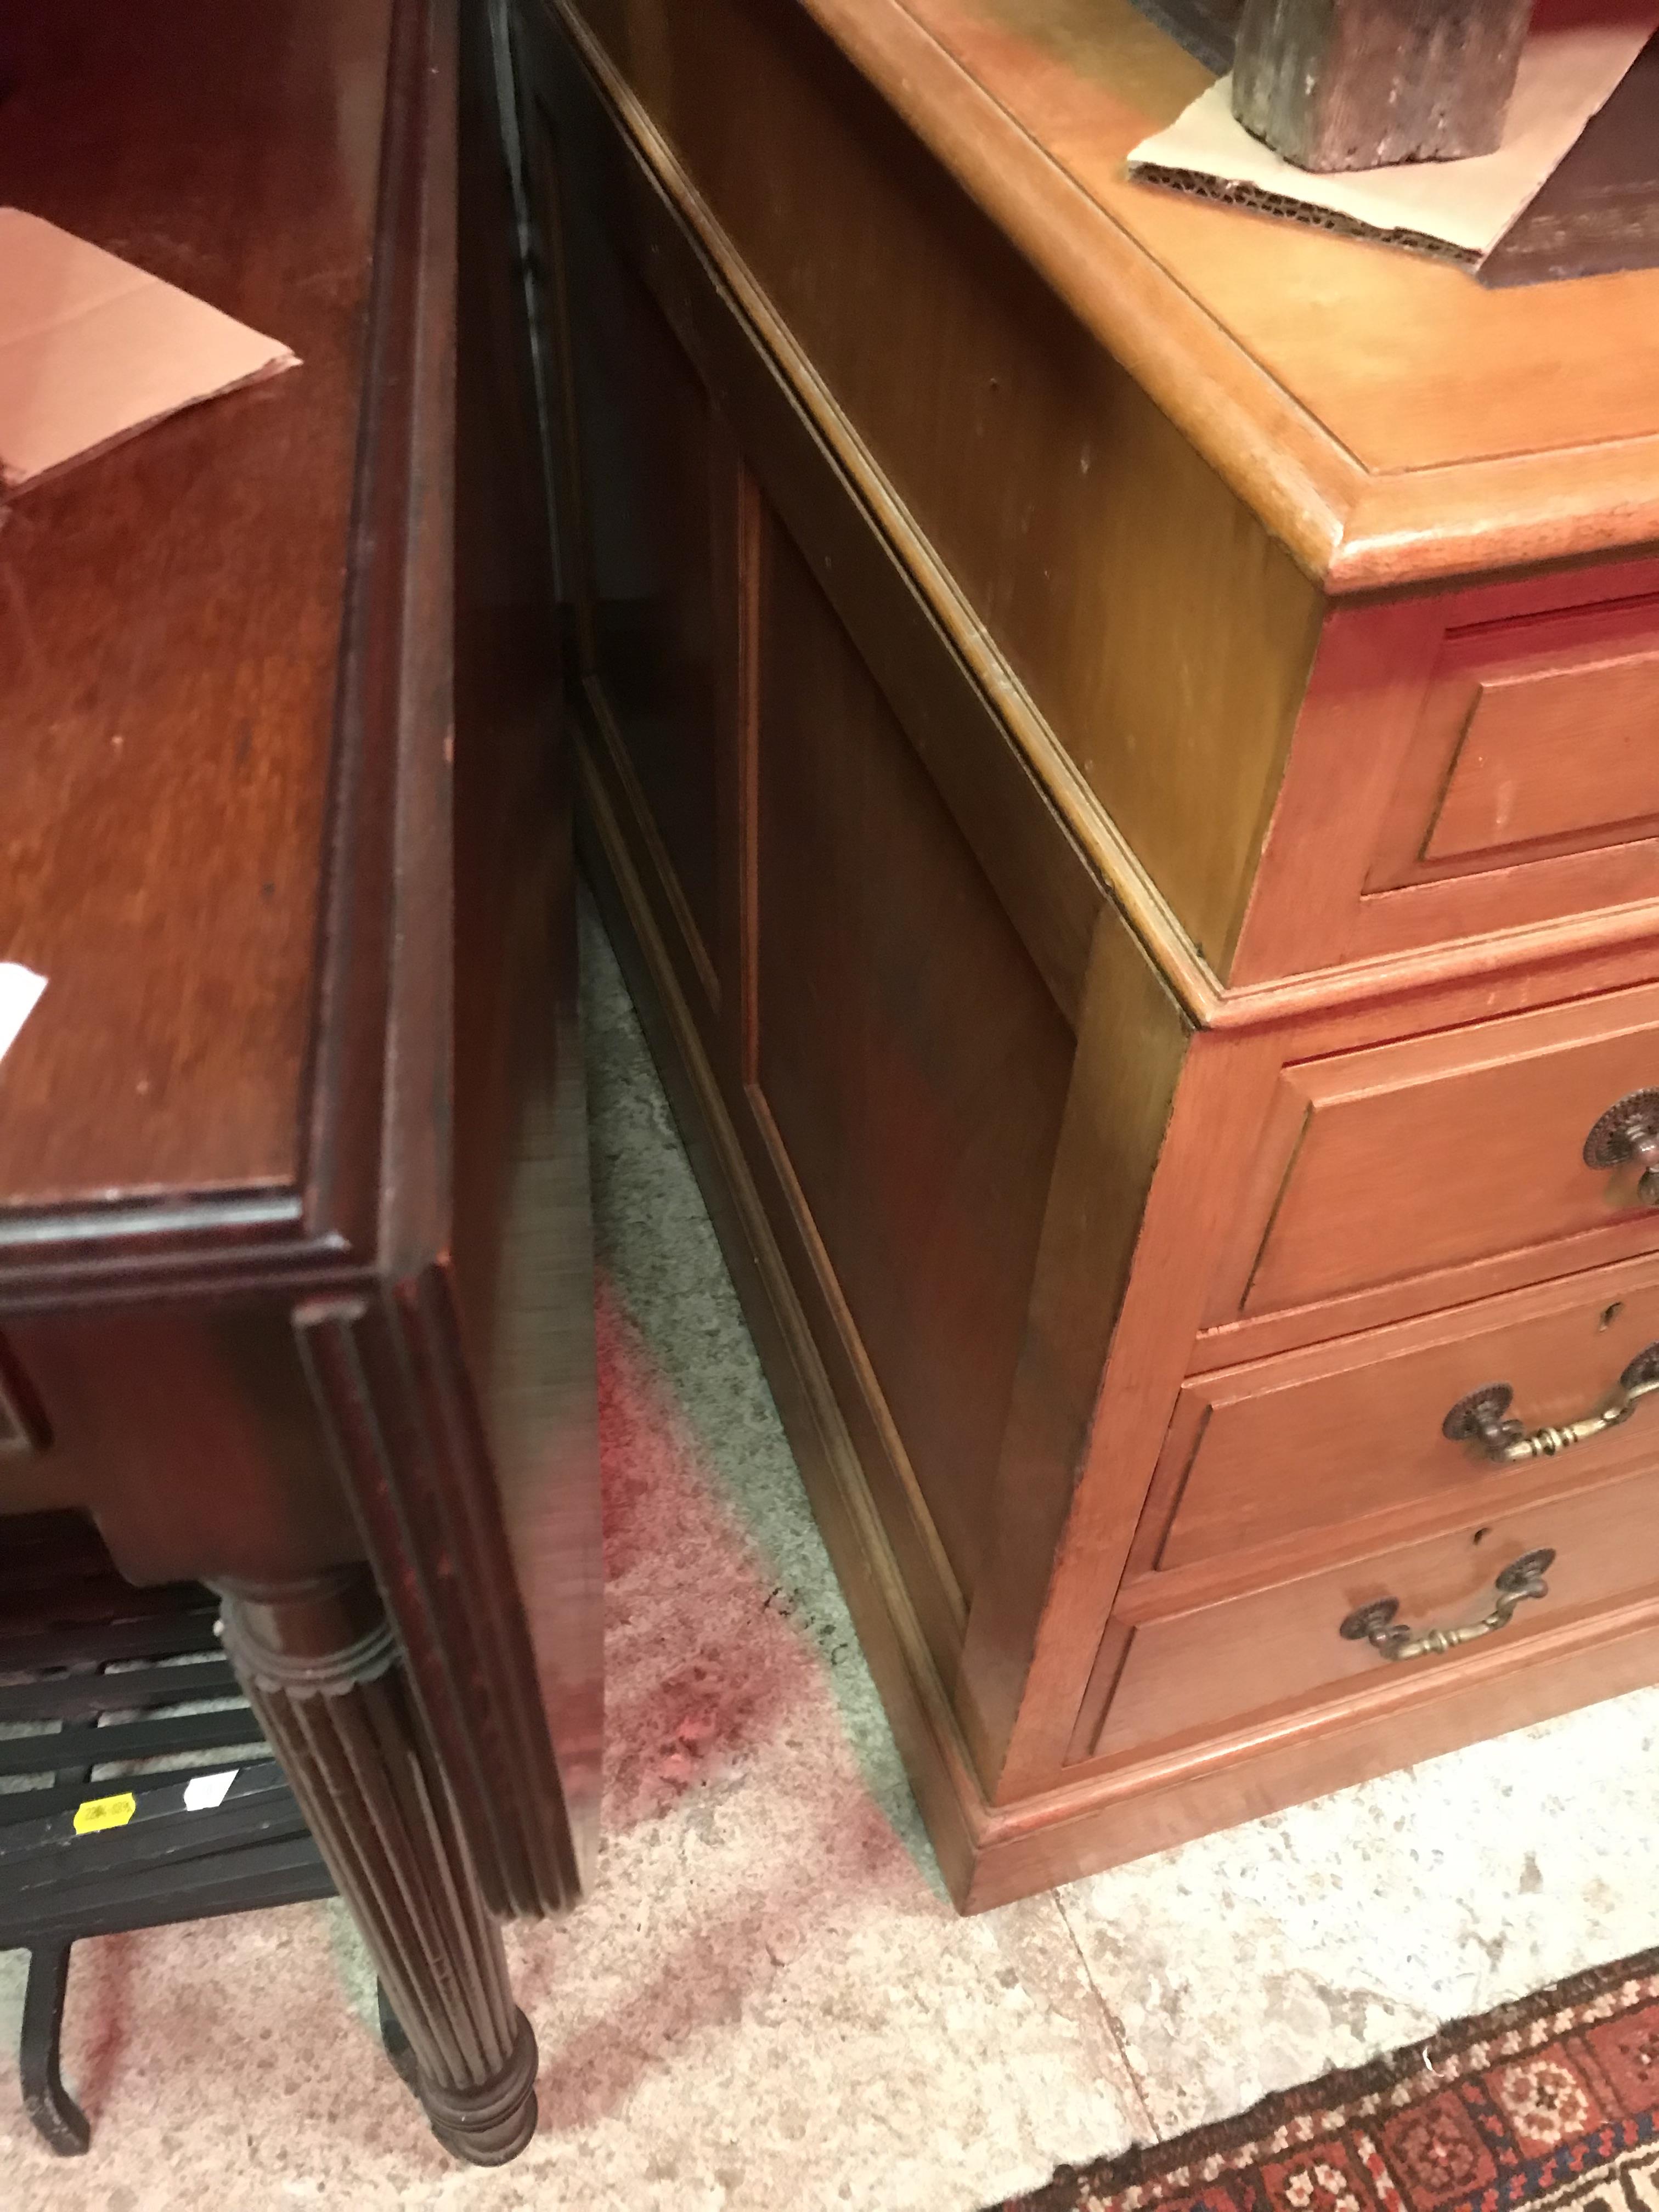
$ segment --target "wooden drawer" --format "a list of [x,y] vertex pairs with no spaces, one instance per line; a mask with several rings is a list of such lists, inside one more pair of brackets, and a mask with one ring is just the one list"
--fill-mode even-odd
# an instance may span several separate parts
[[[1600,1170],[1585,1164],[1585,1142],[1601,1115],[1627,1094],[1659,1085],[1659,988],[1650,986],[1281,1068],[1231,1252],[1224,1255],[1207,1318],[1211,1324],[1307,1305],[1413,1277],[1533,1251],[1528,1275],[1562,1273],[1618,1255],[1572,1242],[1619,1224],[1659,1234],[1659,1212],[1640,1204],[1636,1164]],[[1452,1285],[1435,1304],[1468,1294]]]
[[1236,986],[1556,922],[1583,941],[1581,917],[1626,908],[1620,930],[1651,933],[1659,877],[1659,565],[1645,561],[1334,611],[1327,621],[1230,980]]
[[1659,817],[1659,597],[1453,628],[1445,636],[1365,886],[1368,892],[1515,864],[1526,859],[1620,844],[1651,831]]
[[[1213,1734],[1264,1717],[1471,1667],[1487,1668],[1568,1619],[1659,1594],[1659,1473],[1644,1472],[1573,1495],[1494,1508],[1475,1525],[1382,1554],[1267,1587],[1185,1614],[1135,1620],[1103,1723],[1087,1755],[1107,1758],[1197,1733]],[[1417,1632],[1476,1622],[1493,1606],[1497,1577],[1515,1561],[1542,1549],[1554,1552],[1545,1598],[1521,1602],[1506,1628],[1444,1655],[1391,1661],[1340,1632],[1356,1609],[1389,1597],[1398,1601],[1396,1620]],[[1120,1613],[1146,1613],[1158,1600],[1146,1579],[1127,1587]]]
[[[1515,1392],[1509,1415],[1528,1431],[1561,1427],[1609,1402],[1622,1372],[1659,1335],[1659,1287],[1650,1261],[1216,1373],[1189,1380],[1179,1398],[1152,1494],[1144,1565],[1173,1571],[1380,1512],[1478,1510],[1539,1477],[1543,1462],[1494,1465],[1474,1443],[1449,1441],[1442,1430],[1449,1409],[1473,1391],[1502,1382]],[[1553,1480],[1597,1481],[1624,1467],[1659,1462],[1659,1397],[1638,1406],[1626,1422],[1548,1461]]]

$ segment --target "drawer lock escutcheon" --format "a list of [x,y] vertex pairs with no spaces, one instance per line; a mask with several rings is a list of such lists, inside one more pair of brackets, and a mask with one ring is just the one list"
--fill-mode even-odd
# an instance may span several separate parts
[[1495,1579],[1496,1600],[1491,1610],[1479,1620],[1449,1628],[1416,1632],[1395,1620],[1401,1601],[1392,1596],[1376,1601],[1352,1612],[1340,1625],[1340,1636],[1349,1641],[1365,1641],[1382,1657],[1394,1662],[1444,1653],[1507,1627],[1519,1604],[1528,1599],[1541,1599],[1548,1594],[1545,1576],[1557,1557],[1553,1550],[1540,1549],[1523,1555],[1502,1570]]
[[1486,1458],[1495,1464],[1520,1465],[1534,1459],[1551,1457],[1600,1436],[1627,1420],[1643,1398],[1659,1391],[1659,1342],[1646,1347],[1626,1365],[1612,1395],[1600,1409],[1562,1426],[1543,1426],[1529,1431],[1508,1414],[1515,1393],[1508,1383],[1492,1383],[1467,1395],[1451,1407],[1443,1421],[1443,1434],[1452,1442],[1476,1443]]
[[1604,1170],[1638,1163],[1643,1170],[1637,1189],[1638,1200],[1646,1206],[1659,1206],[1659,1089],[1647,1088],[1626,1095],[1607,1110],[1595,1123],[1585,1142],[1583,1157],[1586,1166]]

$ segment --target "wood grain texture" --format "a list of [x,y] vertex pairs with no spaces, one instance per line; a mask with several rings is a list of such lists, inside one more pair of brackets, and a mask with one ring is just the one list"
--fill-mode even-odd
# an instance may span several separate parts
[[1644,1212],[1631,1169],[1596,1171],[1584,1164],[1583,1143],[1603,1110],[1659,1073],[1659,993],[1645,989],[1285,1067],[1268,1115],[1258,1188],[1272,1190],[1239,1289],[1225,1275],[1210,1318],[1226,1319],[1219,1298],[1237,1299],[1234,1310],[1261,1312],[1316,1301],[1423,1271],[1455,1267],[1523,1248],[1534,1249],[1540,1272],[1563,1272],[1575,1258],[1543,1249]]
[[[124,1576],[140,1585],[264,1572],[299,1576],[358,1557],[361,1539],[320,1437],[287,1316],[279,1304],[246,1299],[222,1304],[153,1300],[110,1310],[13,1317],[6,1328],[19,1382],[36,1409],[46,1442],[37,1463],[59,1498],[90,1511]],[[0,1514],[24,1509],[31,1503],[27,1469],[0,1477]],[[188,1407],[189,1444],[181,1437],[180,1407]]]
[[1659,817],[1659,779],[1650,738],[1659,721],[1659,599],[1503,625],[1499,631],[1448,636],[1425,708],[1421,749],[1441,772],[1437,803],[1421,828],[1419,849],[1426,869],[1462,863],[1518,846],[1624,845]]
[[1417,1679],[1459,1667],[1465,1652],[1390,1663],[1364,1642],[1344,1639],[1340,1626],[1353,1610],[1387,1595],[1399,1599],[1401,1620],[1417,1631],[1477,1620],[1491,1608],[1494,1575],[1516,1559],[1540,1549],[1555,1550],[1546,1599],[1526,1603],[1492,1644],[1507,1653],[1565,1614],[1626,1603],[1650,1595],[1659,1568],[1640,1535],[1651,1513],[1655,1476],[1646,1471],[1571,1498],[1493,1502],[1474,1528],[1238,1597],[1215,1609],[1138,1623],[1091,1756],[1103,1758],[1287,1710],[1348,1686],[1358,1692],[1398,1671]]
[[[1331,589],[1342,592],[1650,543],[1659,537],[1659,414],[1652,348],[1659,271],[1634,272],[1583,286],[1486,293],[1462,272],[1425,258],[1202,204],[1125,179],[1124,156],[1204,88],[1206,74],[1120,0],[816,0],[812,11],[1072,307],[1224,476]],[[1561,379],[1511,379],[1500,365],[1520,357],[1549,362]]]
[[[390,9],[386,0],[351,0],[320,34],[298,2],[266,11],[234,42],[212,6],[32,12],[9,24],[0,198],[58,223],[291,344],[303,368],[174,417],[14,501],[0,546],[0,618],[8,728],[1,951],[48,975],[53,1004],[6,1059],[0,1202],[61,1206],[167,1191],[293,1185],[300,1176],[335,685],[365,362]],[[125,88],[119,128],[100,102],[99,86]],[[91,39],[100,50],[94,73],[76,58]]]
[[1108,907],[1099,921],[994,1492],[988,1502],[987,1553],[995,1570],[979,1584],[957,1685],[957,1705],[982,1775],[998,1777],[1015,1726],[1066,1522],[1091,1447],[1102,1378],[1124,1305],[1157,1163],[1164,1144],[1191,1031],[1180,1007],[1118,912]]
[[454,1006],[448,1279],[466,1366],[475,1388],[511,1564],[554,1746],[576,1881],[586,1887],[597,1852],[603,1707],[601,1545],[586,1088],[578,1013],[572,766],[561,714],[559,635],[547,612],[554,593],[553,552],[542,471],[539,404],[488,10],[463,9],[457,216],[464,250],[457,269],[453,824]]
[[[337,9],[290,0],[248,41],[221,11],[156,21],[80,2],[28,27],[3,161],[82,149],[51,210],[118,250],[165,247],[167,274],[299,343],[285,415],[276,384],[178,419],[42,489],[40,507],[79,562],[73,593],[53,569],[54,661],[35,659],[14,743],[33,779],[20,828],[51,865],[20,866],[23,913],[79,933],[85,897],[128,896],[155,971],[89,939],[82,981],[108,1002],[98,1035],[68,951],[64,1028],[47,1031],[45,1062],[9,1054],[0,1099],[14,1180],[0,1206],[0,1313],[45,1433],[0,1512],[40,1494],[95,1512],[130,1575],[290,1581],[372,1554],[491,1907],[538,1912],[571,1900],[591,1832],[599,1718],[591,1352],[584,1370],[585,1206],[568,1003],[569,867],[554,805],[506,842],[491,811],[547,793],[556,672],[540,623],[548,567],[535,415],[517,383],[524,333],[486,17],[433,0]],[[142,778],[105,777],[82,820],[82,730],[142,741]],[[312,1339],[317,1302],[364,1325],[333,1370]],[[125,1041],[132,1018],[167,1069],[145,1106]],[[532,1343],[537,1308],[563,1293],[579,1323]],[[44,1168],[50,1132],[81,1164],[68,1183]],[[553,1729],[569,1744],[574,1796],[562,1797]],[[547,1549],[574,1545],[560,1583]]]
[[775,531],[769,540],[759,627],[758,1042],[757,1084],[964,1597],[970,1601],[985,1568],[997,1464],[1071,1065],[1073,1040],[869,675],[790,541]]
[[1359,1542],[1388,1540],[1376,1516],[1388,1516],[1389,1531],[1511,1502],[1519,1485],[1552,1488],[1606,1479],[1608,1470],[1650,1462],[1659,1440],[1640,1419],[1533,1468],[1493,1467],[1474,1448],[1449,1442],[1442,1431],[1448,1409],[1472,1391],[1500,1381],[1515,1389],[1514,1416],[1525,1429],[1568,1423],[1607,1403],[1625,1367],[1659,1336],[1659,1297],[1647,1282],[1614,1287],[1601,1273],[1334,1342],[1188,1382],[1182,1394],[1148,1504],[1138,1555],[1163,1572],[1207,1561],[1228,1564],[1276,1540],[1368,1522],[1375,1532]]
[[[836,410],[855,468],[874,467],[1000,655],[1203,960],[1224,971],[1315,642],[1318,601],[1292,562],[1186,441],[788,0],[714,0],[697,10],[666,11],[653,41],[617,10],[590,10],[626,70],[638,44],[639,94],[680,160],[702,243],[757,285]],[[1176,803],[1182,775],[1203,783],[1212,796],[1201,812]],[[726,98],[750,119],[740,137],[725,127]],[[720,100],[686,96],[700,82],[725,88]]]
[[1619,929],[1659,929],[1659,859],[1646,733],[1653,710],[1654,564],[1614,562],[1461,591],[1337,607],[1327,618],[1229,982],[1247,990],[1333,964],[1407,960],[1444,945],[1461,963],[1486,957],[1523,961],[1547,930],[1565,947],[1575,927],[1605,942]]
[[[958,1897],[975,1905],[1238,1817],[1584,1694],[1599,1650],[1614,1672],[1651,1663],[1654,1601],[1645,1587],[1601,1585],[1500,1652],[1389,1681],[1331,1675],[1298,1644],[1248,1711],[1230,1698],[1229,1626],[1292,1586],[1359,1578],[1375,1560],[1473,1540],[1484,1482],[1460,1457],[1440,1492],[1409,1438],[1359,1461],[1389,1375],[1419,1425],[1468,1352],[1524,1354],[1540,1401],[1599,1388],[1585,1334],[1639,1331],[1653,1278],[1654,1217],[1582,1167],[1581,1097],[1640,1065],[1659,915],[1634,785],[1651,555],[1332,603],[1358,580],[1438,579],[1559,550],[1483,478],[1482,538],[1456,502],[1486,459],[1374,468],[1235,334],[1218,349],[1207,267],[1139,244],[1076,184],[1106,88],[1119,129],[1172,93],[1182,65],[1115,0],[716,0],[693,12],[642,0],[522,0],[564,410],[554,439],[572,548],[602,530],[616,422],[589,430],[577,360],[602,355],[606,299],[623,289],[649,302],[653,369],[611,380],[605,407],[690,422],[707,518],[659,532],[665,591],[708,600],[713,771],[717,994],[643,750],[577,670],[584,832],[813,1495]],[[1558,708],[1526,706],[1462,744],[1475,693],[1535,676],[1590,686],[1611,812],[1571,811]],[[1190,1656],[1170,1676],[1196,1717],[1129,1719],[1134,1739],[1097,1753],[1132,1656],[1192,1624]],[[1435,477],[1423,544],[1347,545],[1348,519],[1387,477]],[[1577,1467],[1511,1482],[1505,1504],[1584,1514],[1629,1468],[1624,1435]],[[1310,343],[1316,314],[1277,301],[1260,229],[1224,224],[1255,307]],[[1617,478],[1613,434],[1559,482],[1586,513]],[[1194,1516],[1158,1564],[1191,1465]]]
[[512,2001],[501,1933],[483,1901],[445,1772],[423,1729],[375,1587],[366,1573],[351,1571],[295,1583],[227,1584],[222,1614],[225,1650],[366,1942],[394,2015],[410,2047],[415,2086],[441,2143],[470,2164],[499,2166],[515,2157],[535,2133],[537,2048],[528,2022]]
[[1466,1649],[1462,1663],[1414,1682],[1405,1668],[1358,1699],[1335,1697],[1286,1723],[1278,1716],[1195,1746],[1078,1769],[1068,1785],[1010,1809],[984,1828],[967,1909],[985,1909],[1085,1872],[1100,1870],[1365,1779],[1651,1683],[1659,1673],[1659,1607],[1644,1600],[1611,1613],[1585,1616],[1528,1638],[1517,1650]]
[[1464,158],[1492,152],[1500,144],[1522,46],[1533,12],[1533,0],[1249,0],[1239,19],[1232,72],[1232,112],[1255,136],[1304,169],[1322,172],[1361,170],[1416,161]]

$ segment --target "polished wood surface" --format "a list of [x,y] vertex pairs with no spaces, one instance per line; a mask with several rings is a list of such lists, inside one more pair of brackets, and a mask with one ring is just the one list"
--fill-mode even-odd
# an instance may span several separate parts
[[[1586,399],[1590,447],[1565,465],[1540,411],[1504,460],[1426,459],[1455,407],[1418,358],[1415,325],[1364,364],[1418,424],[1421,456],[1376,471],[1334,433],[1343,348],[1389,287],[1374,248],[1301,240],[1332,258],[1329,316],[1277,294],[1272,227],[1168,201],[1154,253],[1067,177],[1084,141],[1012,118],[1016,94],[1143,114],[1194,72],[1126,7],[901,0],[520,0],[523,99],[552,288],[547,356],[566,365],[551,411],[586,844],[817,1510],[956,1895],[979,1906],[1652,1677],[1659,1591],[1626,1559],[1640,1425],[1499,1478],[1438,1433],[1456,1396],[1503,1378],[1529,1424],[1577,1418],[1604,1403],[1651,1314],[1659,1215],[1582,1154],[1590,1125],[1620,1093],[1650,1082],[1659,872],[1641,743],[1659,474]],[[692,603],[714,665],[682,687],[714,720],[667,779],[610,703],[595,545],[620,530],[613,453],[653,451],[654,409],[696,426],[696,526],[660,518],[650,617],[667,638]],[[1340,1599],[1398,1561],[1414,1620],[1443,1626],[1495,1483],[1516,1523],[1549,1508],[1583,1538],[1560,1594],[1518,1633],[1401,1668],[1340,1638]],[[1319,353],[1310,394],[1221,331],[1188,234],[1229,240],[1257,314]],[[686,858],[713,787],[713,948],[692,912]],[[651,337],[599,379],[623,292]],[[1513,340],[1511,358],[1546,358],[1548,303]],[[1560,745],[1575,714],[1589,724],[1581,777]]]
[[1526,1430],[1568,1424],[1607,1403],[1626,1365],[1659,1338],[1659,1293],[1646,1281],[1630,1286],[1592,1275],[1371,1332],[1188,1380],[1181,1392],[1142,1522],[1139,1547],[1146,1567],[1163,1573],[1212,1561],[1218,1572],[1238,1573],[1245,1554],[1304,1533],[1373,1522],[1372,1543],[1402,1526],[1513,1499],[1518,1489],[1594,1484],[1622,1468],[1651,1463],[1659,1442],[1652,1422],[1638,1417],[1551,1461],[1496,1468],[1473,1447],[1448,1440],[1442,1427],[1449,1410],[1470,1392],[1501,1382],[1515,1390],[1514,1416]]
[[[373,266],[389,0],[349,0],[316,35],[300,8],[264,9],[247,24],[243,67],[228,78],[214,7],[77,9],[73,38],[59,9],[27,11],[9,23],[0,194],[290,344],[304,367],[174,417],[12,502],[1,549],[0,656],[8,707],[3,951],[49,977],[49,1003],[6,1059],[0,1197],[8,1207],[102,1207],[179,1188],[292,1194],[306,1170],[305,1102],[338,655]],[[132,103],[118,131],[88,91],[84,40]],[[202,65],[161,69],[157,40]]]
[[[1342,589],[1637,544],[1659,537],[1652,307],[1659,272],[1638,271],[1574,286],[1486,294],[1461,270],[1202,204],[1124,179],[1124,155],[1205,88],[1208,74],[1121,0],[808,0],[808,11],[1115,357],[1124,362],[1203,455],[1310,568]],[[701,27],[605,0],[582,10],[695,170],[700,74],[688,56]],[[1522,356],[1549,362],[1548,376],[1512,379],[1504,365]],[[864,242],[866,270],[882,265],[888,241],[874,232]],[[750,126],[769,132],[769,110],[754,106]]]
[[[32,21],[10,45],[0,191],[290,340],[305,358],[287,377],[189,412],[21,497],[4,516],[5,617],[24,657],[7,738],[21,766],[2,950],[48,974],[46,996],[0,1072],[0,1360],[27,1445],[5,1453],[0,1515],[48,1504],[91,1515],[130,1580],[198,1577],[226,1591],[236,1646],[388,1988],[400,1987],[416,2087],[448,2148],[480,2163],[512,2154],[533,2120],[534,2046],[514,2024],[493,1916],[561,1911],[580,1893],[596,1838],[601,1706],[597,1468],[584,1115],[574,1014],[574,886],[538,396],[525,314],[515,199],[489,15],[441,0],[288,0],[251,32],[222,12],[77,3]],[[299,1673],[276,1664],[297,1621]],[[409,1904],[387,1903],[381,1849]]]
[[[1659,426],[1653,337],[1659,270],[1492,293],[1435,259],[1340,240],[1310,228],[1234,214],[1127,179],[1123,160],[1135,143],[1170,122],[1208,81],[1205,72],[1136,15],[1128,0],[891,0],[922,37],[911,37],[871,0],[820,0],[816,13],[861,57],[953,167],[973,161],[972,186],[1121,354],[1144,346],[1155,392],[1232,482],[1249,471],[1265,499],[1291,493],[1284,458],[1251,451],[1283,397],[1319,426],[1304,463],[1323,518],[1308,514],[1294,539],[1340,588],[1637,544],[1657,535],[1653,484]],[[1137,280],[1153,272],[1200,313],[1180,322],[1181,358],[1160,358],[1152,333],[1133,326],[1157,311]],[[975,157],[962,128],[955,64],[1005,124]],[[1033,173],[1042,161],[1056,162],[1070,191],[1042,191]],[[1508,374],[1517,358],[1548,370],[1523,379]],[[1080,267],[1083,238],[1093,247],[1093,276]],[[901,54],[912,75],[902,93],[895,78]]]
[[884,700],[802,558],[780,529],[769,532],[757,640],[760,670],[757,908],[760,916],[754,1103],[766,1115],[896,1427],[963,1601],[972,1601],[994,1516],[998,1446],[1013,1383],[1071,1066],[1073,1040]]
[[1221,1270],[1212,1320],[1309,1304],[1416,1273],[1451,1267],[1529,1248],[1538,1273],[1559,1273],[1578,1257],[1550,1249],[1555,1240],[1589,1236],[1622,1221],[1659,1237],[1659,1224],[1637,1192],[1640,1164],[1595,1170],[1583,1158],[1584,1142],[1603,1111],[1647,1082],[1659,1063],[1659,991],[1644,988],[1285,1067],[1267,1114],[1262,1157],[1248,1187],[1267,1199],[1261,1216],[1248,1220]]
[[1418,1632],[1476,1622],[1491,1609],[1494,1577],[1511,1563],[1539,1550],[1553,1550],[1547,1598],[1528,1601],[1492,1641],[1504,1657],[1574,1613],[1611,1609],[1654,1592],[1659,1563],[1642,1538],[1654,1510],[1656,1478],[1650,1469],[1580,1495],[1520,1503],[1494,1498],[1474,1526],[1398,1552],[1382,1552],[1336,1569],[1258,1589],[1214,1608],[1146,1622],[1123,1610],[1132,1629],[1121,1674],[1088,1756],[1106,1759],[1151,1743],[1176,1743],[1190,1733],[1249,1723],[1274,1711],[1304,1711],[1310,1701],[1401,1671],[1418,1678],[1458,1667],[1468,1649],[1390,1663],[1364,1641],[1344,1638],[1340,1625],[1356,1609],[1388,1596],[1398,1598],[1401,1620]]

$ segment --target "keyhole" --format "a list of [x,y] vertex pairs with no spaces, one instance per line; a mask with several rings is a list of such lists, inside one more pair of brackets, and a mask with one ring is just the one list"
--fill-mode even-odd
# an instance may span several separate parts
[[1480,1545],[1483,1540],[1491,1533],[1490,1527],[1481,1527],[1474,1532],[1472,1538],[1472,1543],[1476,1546]]
[[1599,1325],[1601,1330],[1606,1330],[1617,1320],[1623,1311],[1623,1301],[1615,1301],[1602,1312]]

